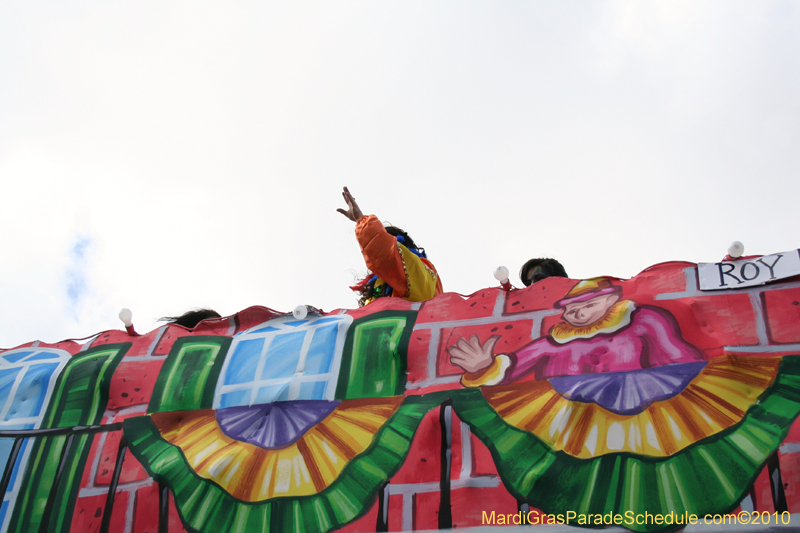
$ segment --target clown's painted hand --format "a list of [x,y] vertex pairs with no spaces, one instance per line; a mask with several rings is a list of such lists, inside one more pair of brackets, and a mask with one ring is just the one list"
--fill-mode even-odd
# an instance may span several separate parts
[[447,349],[452,364],[463,369],[466,373],[462,377],[462,385],[469,387],[475,387],[483,385],[493,385],[499,383],[503,378],[510,362],[506,355],[499,355],[495,357],[492,353],[495,345],[501,337],[497,335],[491,336],[482,346],[477,335],[472,335],[469,341],[462,337],[452,346]]

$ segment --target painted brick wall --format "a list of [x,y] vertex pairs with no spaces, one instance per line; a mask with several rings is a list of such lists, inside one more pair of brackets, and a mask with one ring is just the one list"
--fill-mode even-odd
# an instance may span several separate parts
[[[575,282],[553,277],[524,290],[484,289],[467,298],[448,293],[430,302],[413,304],[390,298],[366,308],[346,311],[355,318],[386,309],[419,311],[410,341],[407,395],[459,388],[460,370],[449,363],[446,349],[460,337],[476,335],[484,342],[492,335],[502,335],[495,352],[513,351],[546,333],[561,316],[554,306],[559,294],[565,294]],[[650,268],[632,280],[622,282],[624,297],[670,310],[679,321],[694,315],[700,322],[699,330],[686,338],[715,357],[727,352],[756,356],[800,354],[800,279],[795,278],[774,284],[735,291],[701,292],[698,287],[696,267],[688,263],[668,263]],[[439,507],[441,426],[438,407],[425,417],[414,439],[408,458],[385,489],[390,531],[437,528]],[[85,345],[69,342],[47,345],[75,353],[104,343],[133,342],[113,377],[105,423],[112,423],[145,413],[159,371],[175,340],[190,333],[177,326],[164,326],[144,336],[131,337],[120,331],[104,332]],[[515,514],[518,502],[504,488],[486,448],[452,412],[452,464],[451,477],[453,526],[460,527],[480,526],[482,510]],[[95,434],[79,493],[71,531],[81,533],[98,531],[117,452],[121,432]],[[117,490],[111,524],[115,533],[157,532],[158,487],[128,452]],[[800,512],[800,422],[794,424],[778,453],[790,512]],[[230,335],[270,319],[276,312],[266,308],[251,308],[231,317],[203,325],[194,334]],[[757,480],[750,504],[757,510],[773,511],[768,475],[764,472]],[[376,504],[363,517],[344,528],[346,532],[373,531],[378,518]],[[170,504],[170,532],[183,531],[174,505]],[[735,319],[730,319],[730,310],[735,309]]]

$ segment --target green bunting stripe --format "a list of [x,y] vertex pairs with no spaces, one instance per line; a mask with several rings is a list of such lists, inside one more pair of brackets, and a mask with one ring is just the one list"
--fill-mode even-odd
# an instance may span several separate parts
[[224,532],[321,533],[339,528],[363,515],[370,508],[379,489],[399,468],[406,456],[417,428],[424,415],[443,400],[442,393],[424,396],[408,397],[375,435],[372,444],[345,467],[339,477],[326,489],[316,494],[307,496],[274,498],[260,502],[244,502],[233,497],[215,483],[198,476],[187,462],[181,450],[165,441],[147,416],[127,419],[124,423],[124,434],[132,452],[153,478],[166,484],[172,492],[185,527],[192,532]]
[[[591,459],[580,459],[552,449],[534,434],[514,427],[505,422],[487,402],[480,390],[460,391],[464,394],[452,394],[454,408],[460,419],[466,421],[476,435],[490,450],[503,482],[513,495],[548,514],[606,515],[610,513],[634,517],[644,513],[665,515],[671,512],[675,515],[694,514],[701,517],[708,513],[724,513],[737,507],[771,455],[776,451],[800,411],[800,355],[782,358],[777,378],[738,424],[667,457],[657,458],[624,453],[610,454]],[[657,532],[677,529],[681,526],[632,523],[624,526],[635,531]]]

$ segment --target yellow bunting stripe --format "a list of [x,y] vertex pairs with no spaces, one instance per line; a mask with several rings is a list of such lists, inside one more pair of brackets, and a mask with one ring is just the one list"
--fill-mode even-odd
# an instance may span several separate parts
[[285,496],[304,496],[318,493],[328,487],[339,475],[347,463],[370,445],[375,434],[391,416],[403,401],[405,397],[389,397],[351,400],[342,401],[326,418],[306,432],[299,440],[283,448],[267,449],[231,438],[224,434],[217,422],[215,410],[203,410],[152,414],[151,420],[166,441],[182,450],[189,466],[201,477],[213,481],[233,496],[243,501],[254,502]]
[[536,435],[556,450],[561,450],[574,457],[591,458],[613,453],[627,452],[642,455],[660,457],[670,456],[692,444],[717,433],[739,422],[748,410],[776,378],[781,357],[741,357],[729,354],[709,361],[703,371],[682,391],[672,398],[654,403],[640,413],[632,415],[616,414],[595,404],[568,400],[557,393],[547,381],[536,381],[482,388],[483,393],[489,403],[507,423]]

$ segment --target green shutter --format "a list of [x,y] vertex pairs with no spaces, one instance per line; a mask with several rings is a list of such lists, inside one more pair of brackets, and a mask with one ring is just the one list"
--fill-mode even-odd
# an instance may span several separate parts
[[[38,531],[42,521],[48,522],[47,530],[53,532],[68,531],[82,475],[91,445],[91,435],[85,434],[74,435],[59,486],[52,487],[63,451],[69,436],[39,437],[35,440],[12,519],[8,531]],[[41,426],[43,428],[68,427],[100,424],[107,406],[110,379],[130,343],[101,346],[74,357],[70,360],[59,378]],[[50,492],[57,491],[52,511],[44,517],[45,508]]]
[[229,347],[232,341],[231,337],[209,336],[190,336],[176,340],[161,370],[151,398],[148,413],[203,409],[212,407],[216,383]]
[[400,395],[405,392],[408,345],[417,312],[399,311],[385,311],[364,317],[353,322],[349,329],[345,344],[336,395],[338,399],[381,397]]

